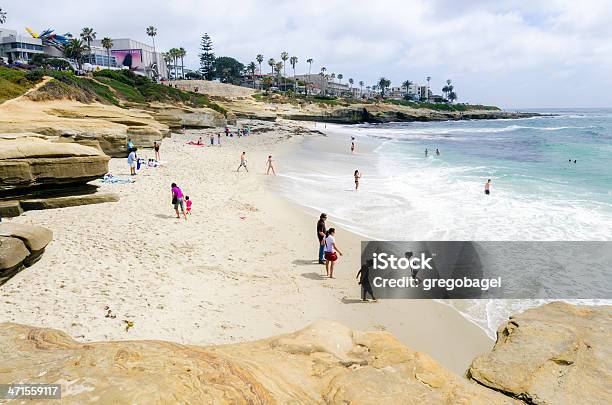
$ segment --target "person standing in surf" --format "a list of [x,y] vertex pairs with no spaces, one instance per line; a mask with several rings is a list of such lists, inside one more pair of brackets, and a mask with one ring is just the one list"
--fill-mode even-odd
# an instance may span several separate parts
[[351,137],[351,153],[354,153],[355,147],[355,137]]
[[492,179],[488,179],[484,186],[484,190],[486,195],[488,195],[490,194],[491,180]]
[[355,170],[354,175],[355,186],[355,190],[357,191],[359,186],[359,181],[362,176],[359,170]]

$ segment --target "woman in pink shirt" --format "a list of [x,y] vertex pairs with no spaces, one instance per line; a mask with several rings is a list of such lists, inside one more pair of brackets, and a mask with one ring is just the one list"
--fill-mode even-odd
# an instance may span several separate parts
[[185,211],[185,209],[182,190],[175,184],[177,183],[172,183],[171,185],[172,199],[172,203],[176,212],[177,218],[180,218],[179,211],[179,205],[183,215],[186,221],[187,217]]

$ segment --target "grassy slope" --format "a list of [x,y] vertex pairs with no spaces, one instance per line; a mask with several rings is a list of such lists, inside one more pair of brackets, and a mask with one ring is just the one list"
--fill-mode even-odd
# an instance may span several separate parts
[[15,98],[23,94],[41,80],[41,77],[37,75],[29,75],[27,71],[22,71],[0,66],[0,103],[10,99]]
[[95,73],[93,78],[82,77],[76,76],[68,71],[40,70],[29,72],[5,68],[0,68],[0,101],[18,96],[22,94],[36,83],[28,81],[26,77],[42,78],[43,74],[54,78],[32,95],[32,99],[40,101],[64,98],[69,98],[83,103],[98,102],[121,106],[127,102],[132,103],[163,102],[173,104],[182,104],[195,107],[206,107],[211,108],[226,115],[226,109],[212,101],[205,95],[184,91],[155,83],[146,78],[134,74],[128,71],[116,71],[104,70]]

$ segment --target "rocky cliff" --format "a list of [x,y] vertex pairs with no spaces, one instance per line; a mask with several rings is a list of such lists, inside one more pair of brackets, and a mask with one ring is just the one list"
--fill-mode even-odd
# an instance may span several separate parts
[[[89,196],[95,192],[96,188],[85,183],[103,177],[108,171],[109,157],[97,149],[76,143],[58,142],[56,137],[49,137],[32,133],[0,134],[0,216],[18,216],[23,210],[49,208],[49,204],[56,207],[85,204],[84,196]],[[116,201],[117,197],[113,195],[98,195],[90,202]]]
[[514,400],[496,392],[471,383],[445,370],[427,355],[408,349],[387,332],[356,332],[334,322],[317,322],[298,332],[249,343],[212,347],[195,347],[160,341],[129,341],[78,343],[62,332],[7,323],[0,325],[0,344],[1,350],[0,383],[20,381],[62,384],[62,404],[81,404],[96,400],[100,403],[185,404],[310,404],[317,403],[340,404],[514,404]]
[[475,359],[469,370],[469,377],[482,385],[521,399],[530,404],[612,404],[612,306],[576,306],[561,302],[554,302],[513,316],[497,331],[497,341],[492,351]]
[[410,349],[386,332],[356,332],[334,322],[320,321],[294,333],[252,342],[210,347],[187,346],[163,341],[124,341],[79,343],[60,331],[8,323],[0,324],[0,383],[29,382],[61,384],[63,404],[100,403],[136,403],[157,404],[180,403],[249,404],[455,404],[603,404],[612,402],[610,340],[612,307],[582,307],[557,302],[533,309],[512,317],[499,331],[497,344],[491,352],[475,359],[468,373],[471,382],[445,370],[427,355]]

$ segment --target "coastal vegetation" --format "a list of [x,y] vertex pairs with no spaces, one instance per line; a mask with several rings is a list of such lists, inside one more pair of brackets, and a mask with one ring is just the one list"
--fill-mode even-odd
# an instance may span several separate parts
[[0,66],[0,103],[19,96],[23,94],[42,79],[42,75],[35,74],[35,73],[22,70],[18,70]]
[[43,69],[36,69],[31,71],[0,67],[0,102],[20,96],[46,76],[53,78],[39,89],[32,98],[38,101],[61,99],[70,99],[85,103],[98,102],[120,106],[130,103],[142,104],[151,102],[178,103],[194,107],[206,107],[224,114],[228,113],[225,108],[211,100],[207,95],[186,91],[156,83],[145,77],[137,75],[129,70],[110,70],[106,69],[95,72],[92,77],[77,76],[70,71],[62,71]]

